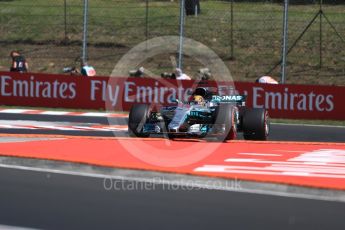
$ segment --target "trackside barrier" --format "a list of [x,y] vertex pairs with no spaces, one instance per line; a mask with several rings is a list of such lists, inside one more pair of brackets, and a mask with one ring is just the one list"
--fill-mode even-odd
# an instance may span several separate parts
[[345,87],[337,86],[291,85],[271,85],[243,82],[235,82],[235,88],[228,83],[210,82],[199,83],[192,81],[180,81],[160,79],[111,77],[91,77],[30,73],[24,74],[9,72],[0,72],[0,97],[1,105],[16,106],[51,107],[83,109],[95,109],[117,111],[128,111],[133,103],[145,103],[170,105],[172,97],[182,100],[188,100],[193,89],[198,85],[217,87],[221,94],[226,94],[235,90],[242,94],[247,94],[247,105],[259,108],[268,108],[271,117],[295,119],[316,119],[345,120]]

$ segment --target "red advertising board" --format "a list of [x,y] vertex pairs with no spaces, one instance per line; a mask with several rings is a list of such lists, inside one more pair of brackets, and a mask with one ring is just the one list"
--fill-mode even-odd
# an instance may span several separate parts
[[[0,97],[1,105],[20,106],[49,107],[84,109],[121,110],[128,111],[133,103],[169,104],[171,98],[178,98],[182,100],[188,100],[190,94],[197,85],[195,81],[182,81],[146,78],[100,77],[92,77],[30,73],[24,74],[9,72],[0,72]],[[265,108],[269,110],[271,117],[297,119],[320,119],[345,120],[345,87],[331,86],[291,85],[273,85],[242,82],[237,82],[233,85],[229,83],[206,82],[210,85],[216,86],[221,92],[235,90],[242,94],[247,94],[247,105],[251,107]]]

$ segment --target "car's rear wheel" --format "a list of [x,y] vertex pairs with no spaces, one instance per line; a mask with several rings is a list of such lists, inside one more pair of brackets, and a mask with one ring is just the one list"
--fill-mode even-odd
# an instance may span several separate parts
[[249,140],[267,140],[270,130],[269,115],[267,110],[259,108],[254,108],[250,109],[246,109],[244,112],[243,119],[243,135],[244,139]]
[[128,132],[130,136],[137,137],[149,137],[150,134],[146,133],[143,133],[143,129],[144,125],[147,121],[149,119],[150,113],[150,109],[149,105],[143,104],[134,104],[131,109],[129,114],[128,123]]

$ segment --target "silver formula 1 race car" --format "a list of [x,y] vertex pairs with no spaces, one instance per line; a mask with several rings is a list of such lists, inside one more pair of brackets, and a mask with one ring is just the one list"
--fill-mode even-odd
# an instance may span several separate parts
[[258,108],[246,108],[245,103],[246,96],[242,95],[234,95],[222,96],[218,95],[216,90],[211,90],[210,88],[198,87],[192,95],[193,100],[186,102],[182,102],[175,100],[176,105],[163,107],[157,111],[152,111],[150,105],[144,104],[134,104],[130,110],[128,122],[128,131],[130,136],[141,137],[148,137],[152,134],[162,134],[171,139],[177,137],[216,138],[220,141],[232,140],[236,138],[238,132],[243,132],[244,139],[249,140],[267,140],[270,131],[268,110]]

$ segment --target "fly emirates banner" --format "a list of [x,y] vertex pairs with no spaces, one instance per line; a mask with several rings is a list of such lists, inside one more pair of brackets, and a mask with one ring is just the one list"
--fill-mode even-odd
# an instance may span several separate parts
[[293,85],[273,85],[243,82],[237,82],[233,84],[228,82],[211,82],[179,81],[173,80],[146,78],[104,77],[92,77],[28,73],[24,74],[9,72],[0,72],[0,99],[1,105],[14,106],[24,106],[58,108],[91,109],[112,111],[128,111],[134,103],[145,103],[153,105],[174,105],[173,99],[179,99],[183,101],[188,101],[194,89],[199,86],[204,87],[216,87],[220,95],[230,95],[236,93],[247,95],[246,106],[251,107],[268,109],[271,117],[278,118],[301,119],[322,119],[345,120],[345,87],[335,86]]

